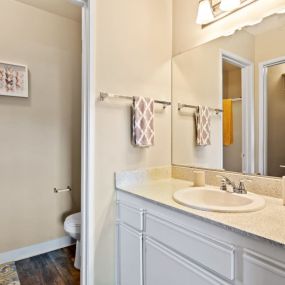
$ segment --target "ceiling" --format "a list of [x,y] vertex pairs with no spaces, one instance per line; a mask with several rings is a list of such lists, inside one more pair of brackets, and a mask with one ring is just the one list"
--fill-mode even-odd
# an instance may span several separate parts
[[74,20],[80,22],[81,20],[81,8],[78,6],[71,4],[71,0],[15,0],[35,7],[49,12],[55,14]]

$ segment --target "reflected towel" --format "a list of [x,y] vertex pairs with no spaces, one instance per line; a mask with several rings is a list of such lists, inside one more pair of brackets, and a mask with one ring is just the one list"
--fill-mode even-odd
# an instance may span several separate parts
[[196,124],[196,142],[198,146],[206,146],[211,144],[211,139],[210,141],[211,133],[211,112],[209,107],[203,106],[198,106],[198,110],[195,114]]
[[226,146],[233,144],[233,119],[232,100],[230,99],[224,99],[223,102],[223,144]]
[[133,97],[132,114],[132,142],[135,146],[142,147],[148,147],[154,145],[154,100],[150,98],[140,97]]

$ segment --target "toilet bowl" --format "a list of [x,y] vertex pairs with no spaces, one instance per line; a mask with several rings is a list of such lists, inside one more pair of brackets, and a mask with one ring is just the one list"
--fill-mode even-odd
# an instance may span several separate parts
[[81,247],[80,243],[81,233],[81,213],[76,213],[71,215],[66,218],[64,224],[64,228],[65,232],[71,236],[72,238],[76,240],[76,254],[74,264],[75,268],[80,269],[81,257]]

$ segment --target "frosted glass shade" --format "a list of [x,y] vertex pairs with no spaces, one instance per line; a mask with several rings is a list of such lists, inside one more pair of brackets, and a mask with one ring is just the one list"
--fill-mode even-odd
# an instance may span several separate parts
[[214,19],[214,17],[212,7],[209,0],[201,0],[199,3],[198,13],[197,16],[196,23],[199,24],[206,24],[212,20]]
[[241,0],[222,0],[220,4],[220,8],[222,11],[226,11],[227,12],[233,10],[237,8],[241,5]]

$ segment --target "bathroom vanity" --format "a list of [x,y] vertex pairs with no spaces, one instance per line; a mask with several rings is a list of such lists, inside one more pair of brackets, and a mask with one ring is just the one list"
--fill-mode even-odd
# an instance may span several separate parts
[[[283,206],[281,177],[284,176],[285,152],[284,148],[285,130],[281,123],[285,118],[285,16],[283,8],[280,13],[261,19],[250,26],[246,23],[238,30],[207,41],[207,37],[199,44],[177,54],[172,58],[172,124],[171,167],[157,169],[116,173],[117,201],[117,285],[210,285],[217,284],[246,285],[285,285],[285,206]],[[206,188],[188,190],[192,185],[194,169],[206,174]],[[227,193],[227,185],[232,187],[234,194]],[[147,150],[140,150],[141,155],[147,155]],[[223,176],[223,183],[217,178]]]
[[124,185],[124,183],[117,183],[117,285],[177,285],[192,284],[196,285],[223,284],[269,285],[285,285],[285,207],[283,207],[280,199],[264,197],[266,204],[265,208],[259,211],[250,213],[221,213],[202,211],[183,206],[175,202],[172,198],[173,193],[190,185],[189,181],[171,178],[148,181],[141,181],[135,184]]

